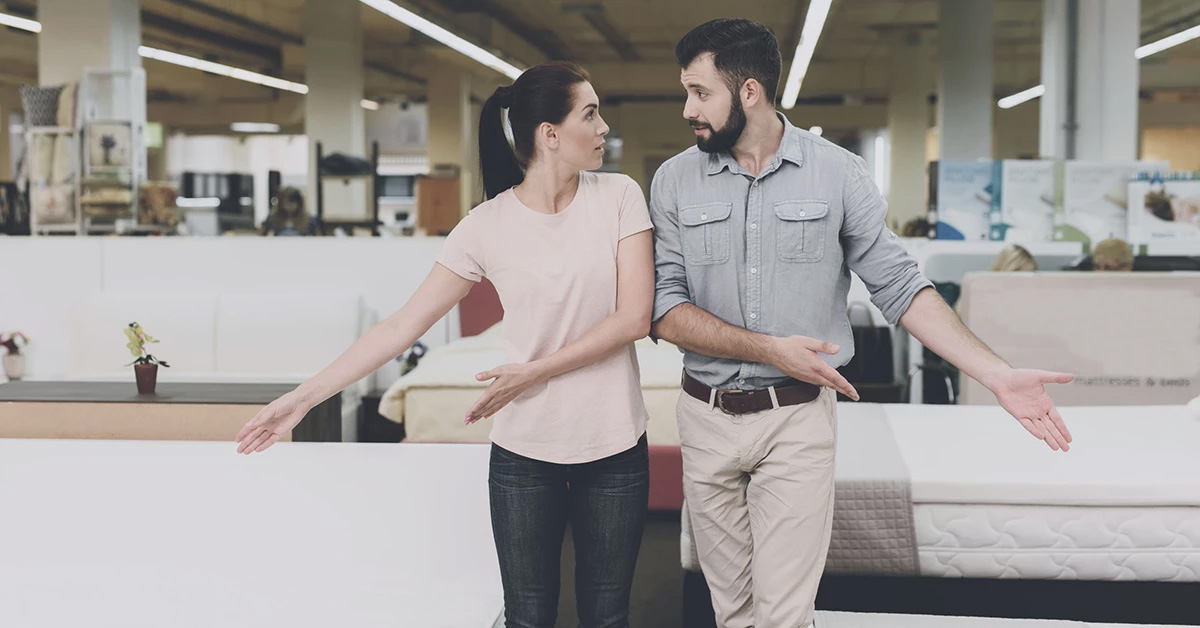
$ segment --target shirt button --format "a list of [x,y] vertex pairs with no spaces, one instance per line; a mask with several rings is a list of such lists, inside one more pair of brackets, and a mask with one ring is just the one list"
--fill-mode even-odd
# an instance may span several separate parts
[[707,218],[707,216],[706,214],[702,214],[701,218],[702,220]]
[[757,314],[755,313],[751,313],[750,316],[751,319],[755,319],[757,318]]
[[755,274],[757,273],[757,269],[755,268],[751,268],[750,272],[753,274]]
[[803,217],[806,216],[806,212],[802,210],[802,211],[799,212],[799,216]]
[[750,227],[753,230],[757,229],[757,225],[756,223],[752,223]]

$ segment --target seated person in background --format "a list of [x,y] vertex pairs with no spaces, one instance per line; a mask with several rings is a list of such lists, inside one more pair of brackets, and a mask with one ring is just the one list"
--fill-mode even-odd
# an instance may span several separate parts
[[284,187],[279,190],[276,204],[274,203],[271,212],[262,225],[261,230],[261,235],[280,236],[307,236],[318,235],[319,231],[316,221],[310,218],[306,211],[303,196],[296,187]]
[[1132,270],[1134,257],[1131,246],[1126,242],[1118,238],[1110,238],[1097,243],[1094,247],[1092,253],[1093,269],[1097,271],[1114,271],[1123,272]]
[[1037,264],[1033,256],[1023,247],[1014,244],[1006,247],[998,254],[989,270],[995,272],[1030,272],[1038,270]]
[[915,218],[910,220],[903,225],[901,234],[903,237],[922,238],[929,238],[930,225],[927,219],[923,218]]

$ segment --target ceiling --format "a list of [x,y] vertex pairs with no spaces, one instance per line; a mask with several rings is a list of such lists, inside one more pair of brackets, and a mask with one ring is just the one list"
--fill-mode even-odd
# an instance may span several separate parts
[[[580,61],[590,70],[599,93],[607,100],[681,98],[673,52],[675,41],[696,24],[729,14],[729,0],[401,0],[407,7],[522,66],[558,57]],[[143,43],[297,81],[303,81],[303,20],[305,0],[142,0]],[[801,95],[801,101],[835,102],[844,97],[883,102],[887,96],[890,41],[895,33],[919,33],[936,64],[938,0],[835,0]],[[477,93],[484,94],[505,78],[362,4],[366,97],[379,100],[421,100],[429,74],[440,59],[462,64],[480,79]],[[258,86],[146,60],[149,101],[181,108],[281,103],[294,117],[299,97]],[[996,0],[995,75],[998,96],[1036,84],[1040,71],[1042,0]],[[1142,61],[1142,92],[1170,92],[1180,99],[1200,95],[1200,39]],[[801,0],[756,0],[739,5],[739,15],[766,23],[776,32],[787,60],[795,46],[808,2]],[[1143,44],[1200,23],[1200,4],[1193,0],[1142,0],[1142,36]],[[0,28],[0,82],[15,83],[36,81],[36,35]],[[36,14],[36,0],[0,0],[0,10],[30,17]],[[936,72],[931,72],[929,89],[936,90]]]

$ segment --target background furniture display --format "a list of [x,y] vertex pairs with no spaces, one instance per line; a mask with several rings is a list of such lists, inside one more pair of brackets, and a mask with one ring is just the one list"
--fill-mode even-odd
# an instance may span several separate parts
[[[370,158],[363,171],[357,169],[343,170],[338,167],[346,165],[349,160],[343,155],[336,154],[326,155],[321,142],[315,142],[315,163],[314,170],[317,174],[316,198],[316,217],[324,235],[328,235],[340,227],[347,230],[350,235],[355,228],[369,229],[372,236],[379,236],[379,199],[381,192],[379,184],[379,142],[372,142]],[[363,219],[357,220],[326,218],[324,193],[326,180],[340,180],[347,185],[353,180],[365,180],[370,182],[368,202]]]
[[217,235],[232,231],[251,232],[255,231],[254,180],[252,175],[243,173],[208,173],[184,172],[181,177],[180,200],[175,201],[181,206],[184,220],[191,228],[191,232],[200,235]]
[[[21,382],[0,383],[0,438],[80,438],[126,440],[192,440],[231,441],[242,427],[264,406],[292,389],[295,385],[240,383],[162,383],[154,395],[139,395],[131,382]],[[313,409],[295,429],[281,441],[341,442],[341,397],[336,395]]]
[[462,218],[460,179],[458,172],[451,170],[447,172],[438,171],[418,177],[416,187],[417,211],[417,231],[431,235],[448,235]]

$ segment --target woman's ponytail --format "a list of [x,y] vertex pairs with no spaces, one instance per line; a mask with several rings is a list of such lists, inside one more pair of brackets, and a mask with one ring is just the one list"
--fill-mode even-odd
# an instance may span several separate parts
[[522,182],[524,178],[524,172],[504,130],[503,110],[511,107],[514,88],[510,86],[503,86],[496,89],[483,105],[479,128],[479,147],[480,163],[485,195],[489,199]]

